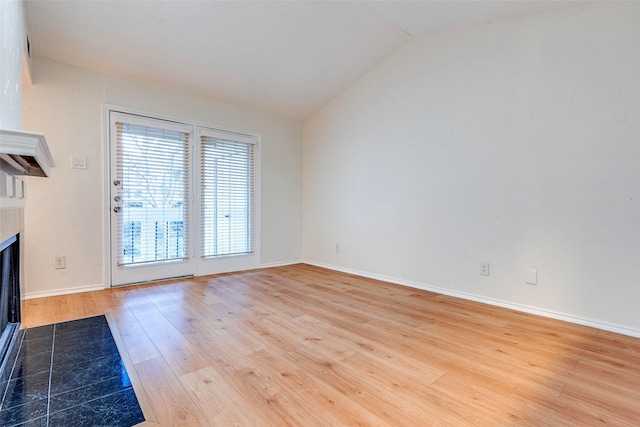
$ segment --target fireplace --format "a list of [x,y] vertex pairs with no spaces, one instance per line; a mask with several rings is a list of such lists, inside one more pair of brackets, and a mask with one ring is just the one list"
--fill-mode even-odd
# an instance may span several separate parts
[[10,375],[17,348],[16,342],[18,338],[21,319],[22,265],[24,250],[21,245],[22,235],[24,229],[23,208],[6,208],[0,203],[0,385]]
[[0,369],[5,370],[3,365],[7,364],[12,346],[18,331],[21,319],[20,304],[20,236],[17,234],[12,236],[0,243],[0,359],[2,362]]

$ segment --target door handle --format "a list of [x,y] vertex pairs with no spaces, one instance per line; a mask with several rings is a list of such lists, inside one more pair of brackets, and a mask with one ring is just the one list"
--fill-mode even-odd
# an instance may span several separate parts
[[115,213],[119,213],[121,209],[119,206],[117,206],[113,208],[113,210]]

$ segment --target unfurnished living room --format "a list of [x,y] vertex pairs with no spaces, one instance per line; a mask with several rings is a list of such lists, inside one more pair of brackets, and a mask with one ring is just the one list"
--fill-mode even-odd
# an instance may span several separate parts
[[640,1],[191,1],[0,0],[0,408],[0,426],[29,426],[545,426],[640,426]]

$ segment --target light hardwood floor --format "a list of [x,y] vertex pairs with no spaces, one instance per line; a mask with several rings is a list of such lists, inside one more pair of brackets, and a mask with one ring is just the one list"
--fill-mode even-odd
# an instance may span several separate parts
[[27,300],[24,304],[24,325],[30,327],[107,313],[135,382],[134,386],[146,408],[148,419],[163,426],[284,426],[334,426],[545,425],[640,425],[640,340],[625,336],[300,264],[289,266],[56,297]]

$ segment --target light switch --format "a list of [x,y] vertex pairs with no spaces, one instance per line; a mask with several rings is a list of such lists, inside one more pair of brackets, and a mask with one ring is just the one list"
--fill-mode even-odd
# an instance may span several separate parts
[[71,162],[71,166],[72,168],[81,169],[86,169],[87,167],[87,159],[83,157],[72,157]]

